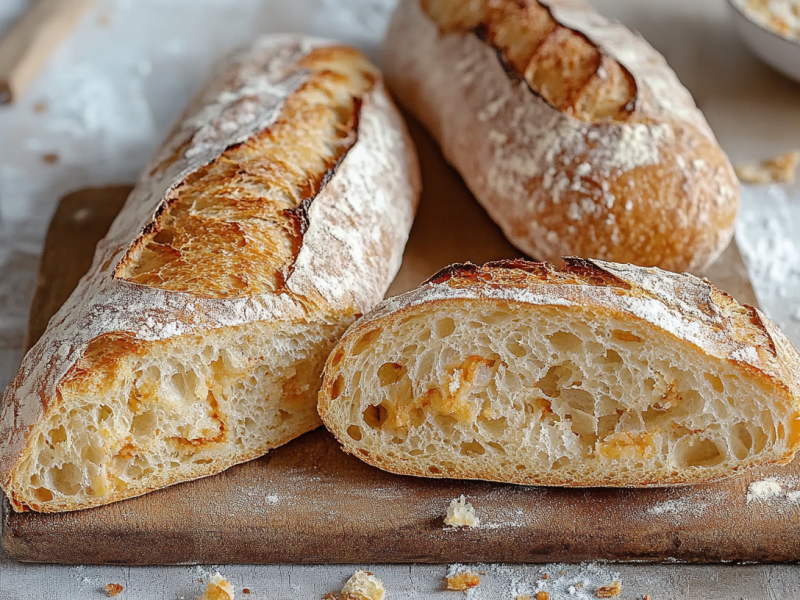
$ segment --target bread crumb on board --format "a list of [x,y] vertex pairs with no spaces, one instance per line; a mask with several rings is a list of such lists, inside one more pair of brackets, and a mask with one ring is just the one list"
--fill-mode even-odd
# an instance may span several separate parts
[[463,571],[445,577],[448,590],[459,591],[465,591],[471,588],[477,587],[480,583],[480,578],[477,573],[470,571]]
[[234,600],[235,594],[233,587],[220,573],[216,572],[211,576],[204,593],[198,600]]
[[745,163],[735,166],[735,172],[742,183],[755,184],[784,183],[795,183],[795,173],[800,157],[800,151],[795,150],[759,162]]
[[117,583],[108,583],[105,587],[107,597],[113,597],[119,594],[124,590],[123,586]]
[[[550,596],[549,592],[545,591],[538,591],[535,595],[535,600],[550,600]],[[518,595],[514,600],[534,600],[533,596],[527,595]]]
[[612,583],[612,584],[598,588],[595,592],[595,596],[598,598],[610,598],[615,597],[620,595],[621,591],[621,581],[616,581]]
[[460,498],[453,499],[448,507],[446,516],[444,520],[445,525],[456,528],[463,527],[467,527],[471,528],[479,526],[480,522],[479,518],[476,516],[474,507],[465,500],[465,496],[461,494]]
[[339,594],[335,593],[329,593],[323,596],[323,600],[383,600],[385,596],[385,589],[381,580],[368,571],[357,570],[347,581]]

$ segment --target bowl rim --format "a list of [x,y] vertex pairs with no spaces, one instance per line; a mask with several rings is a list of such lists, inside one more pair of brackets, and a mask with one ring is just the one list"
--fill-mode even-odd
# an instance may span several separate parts
[[748,22],[777,39],[790,44],[800,49],[800,39],[792,39],[785,37],[774,31],[774,30],[759,23],[754,20],[739,7],[736,0],[727,0],[728,5]]

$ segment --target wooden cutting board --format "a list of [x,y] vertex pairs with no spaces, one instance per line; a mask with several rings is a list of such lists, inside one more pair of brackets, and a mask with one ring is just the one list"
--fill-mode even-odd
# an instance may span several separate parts
[[[405,477],[385,473],[341,452],[335,440],[321,428],[257,460],[232,468],[217,476],[178,485],[137,498],[94,509],[62,514],[13,513],[5,501],[2,541],[7,557],[36,562],[153,564],[202,563],[538,562],[602,560],[639,561],[792,561],[800,559],[800,507],[785,496],[747,503],[748,484],[769,477],[777,477],[787,493],[800,484],[800,462],[712,485],[650,490],[555,489]],[[414,126],[412,131],[419,147],[425,190],[402,268],[389,293],[394,294],[410,289],[447,263],[468,260],[476,262],[519,256],[480,208],[428,137]],[[48,233],[30,320],[29,340],[36,340],[90,264],[94,247],[120,208],[130,188],[125,186],[78,191],[61,200]],[[705,275],[742,302],[757,302],[736,245]],[[451,499],[463,494],[475,505],[483,526],[472,530],[456,531],[443,528],[442,518]]]

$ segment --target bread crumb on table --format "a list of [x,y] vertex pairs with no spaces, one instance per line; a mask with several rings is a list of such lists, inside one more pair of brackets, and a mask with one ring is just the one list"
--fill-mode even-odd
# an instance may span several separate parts
[[595,592],[595,596],[598,598],[609,598],[619,596],[621,592],[621,582],[615,580],[612,584],[598,588]]
[[465,496],[461,494],[460,498],[453,499],[448,507],[446,516],[444,520],[445,525],[456,528],[461,527],[467,527],[471,528],[479,526],[480,522],[479,518],[476,516],[474,507],[465,500]]
[[533,600],[531,596],[529,595],[517,595],[515,598],[515,600]]
[[546,591],[538,591],[536,595],[536,600],[550,600],[550,596],[548,592]]
[[107,597],[112,597],[116,596],[124,590],[123,586],[119,584],[115,583],[108,583],[105,587]]
[[383,600],[385,596],[385,589],[380,579],[374,576],[372,572],[358,570],[347,581],[339,594],[335,593],[329,593],[324,595],[322,600]]
[[198,600],[234,600],[235,594],[233,587],[220,573],[216,572],[211,577],[203,594]]
[[475,572],[469,571],[463,571],[450,576],[446,576],[445,578],[448,590],[459,591],[465,591],[471,588],[477,587],[480,583],[480,578]]
[[795,183],[795,173],[800,157],[800,151],[795,150],[775,157],[758,162],[745,163],[735,166],[735,172],[742,183],[755,184],[784,183]]

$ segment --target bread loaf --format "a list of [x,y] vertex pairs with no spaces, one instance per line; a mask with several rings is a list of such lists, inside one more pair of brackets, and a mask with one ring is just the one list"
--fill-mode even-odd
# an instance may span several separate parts
[[397,272],[418,199],[420,185],[416,156],[402,120],[385,91],[378,72],[358,50],[303,36],[268,36],[223,64],[188,108],[150,164],[96,253],[92,267],[26,358],[4,396],[0,424],[0,481],[15,510],[57,511],[84,508],[134,496],[174,483],[208,475],[259,456],[320,424],[315,405],[323,363],[336,339],[352,321],[380,300]]
[[681,271],[699,271],[714,261],[730,241],[738,208],[738,181],[699,109],[662,57],[637,34],[598,15],[582,0],[401,0],[384,42],[382,60],[390,89],[434,135],[448,161],[458,170],[473,193],[515,246],[539,260],[559,261],[562,256],[574,255]]
[[800,444],[800,356],[780,330],[756,308],[742,306],[704,280],[654,269],[572,258],[563,269],[519,260],[448,267],[419,288],[388,300],[353,325],[340,340],[327,361],[318,409],[324,422],[348,452],[373,465],[399,474],[489,480],[520,484],[576,486],[659,486],[714,481],[750,467],[789,463]]

